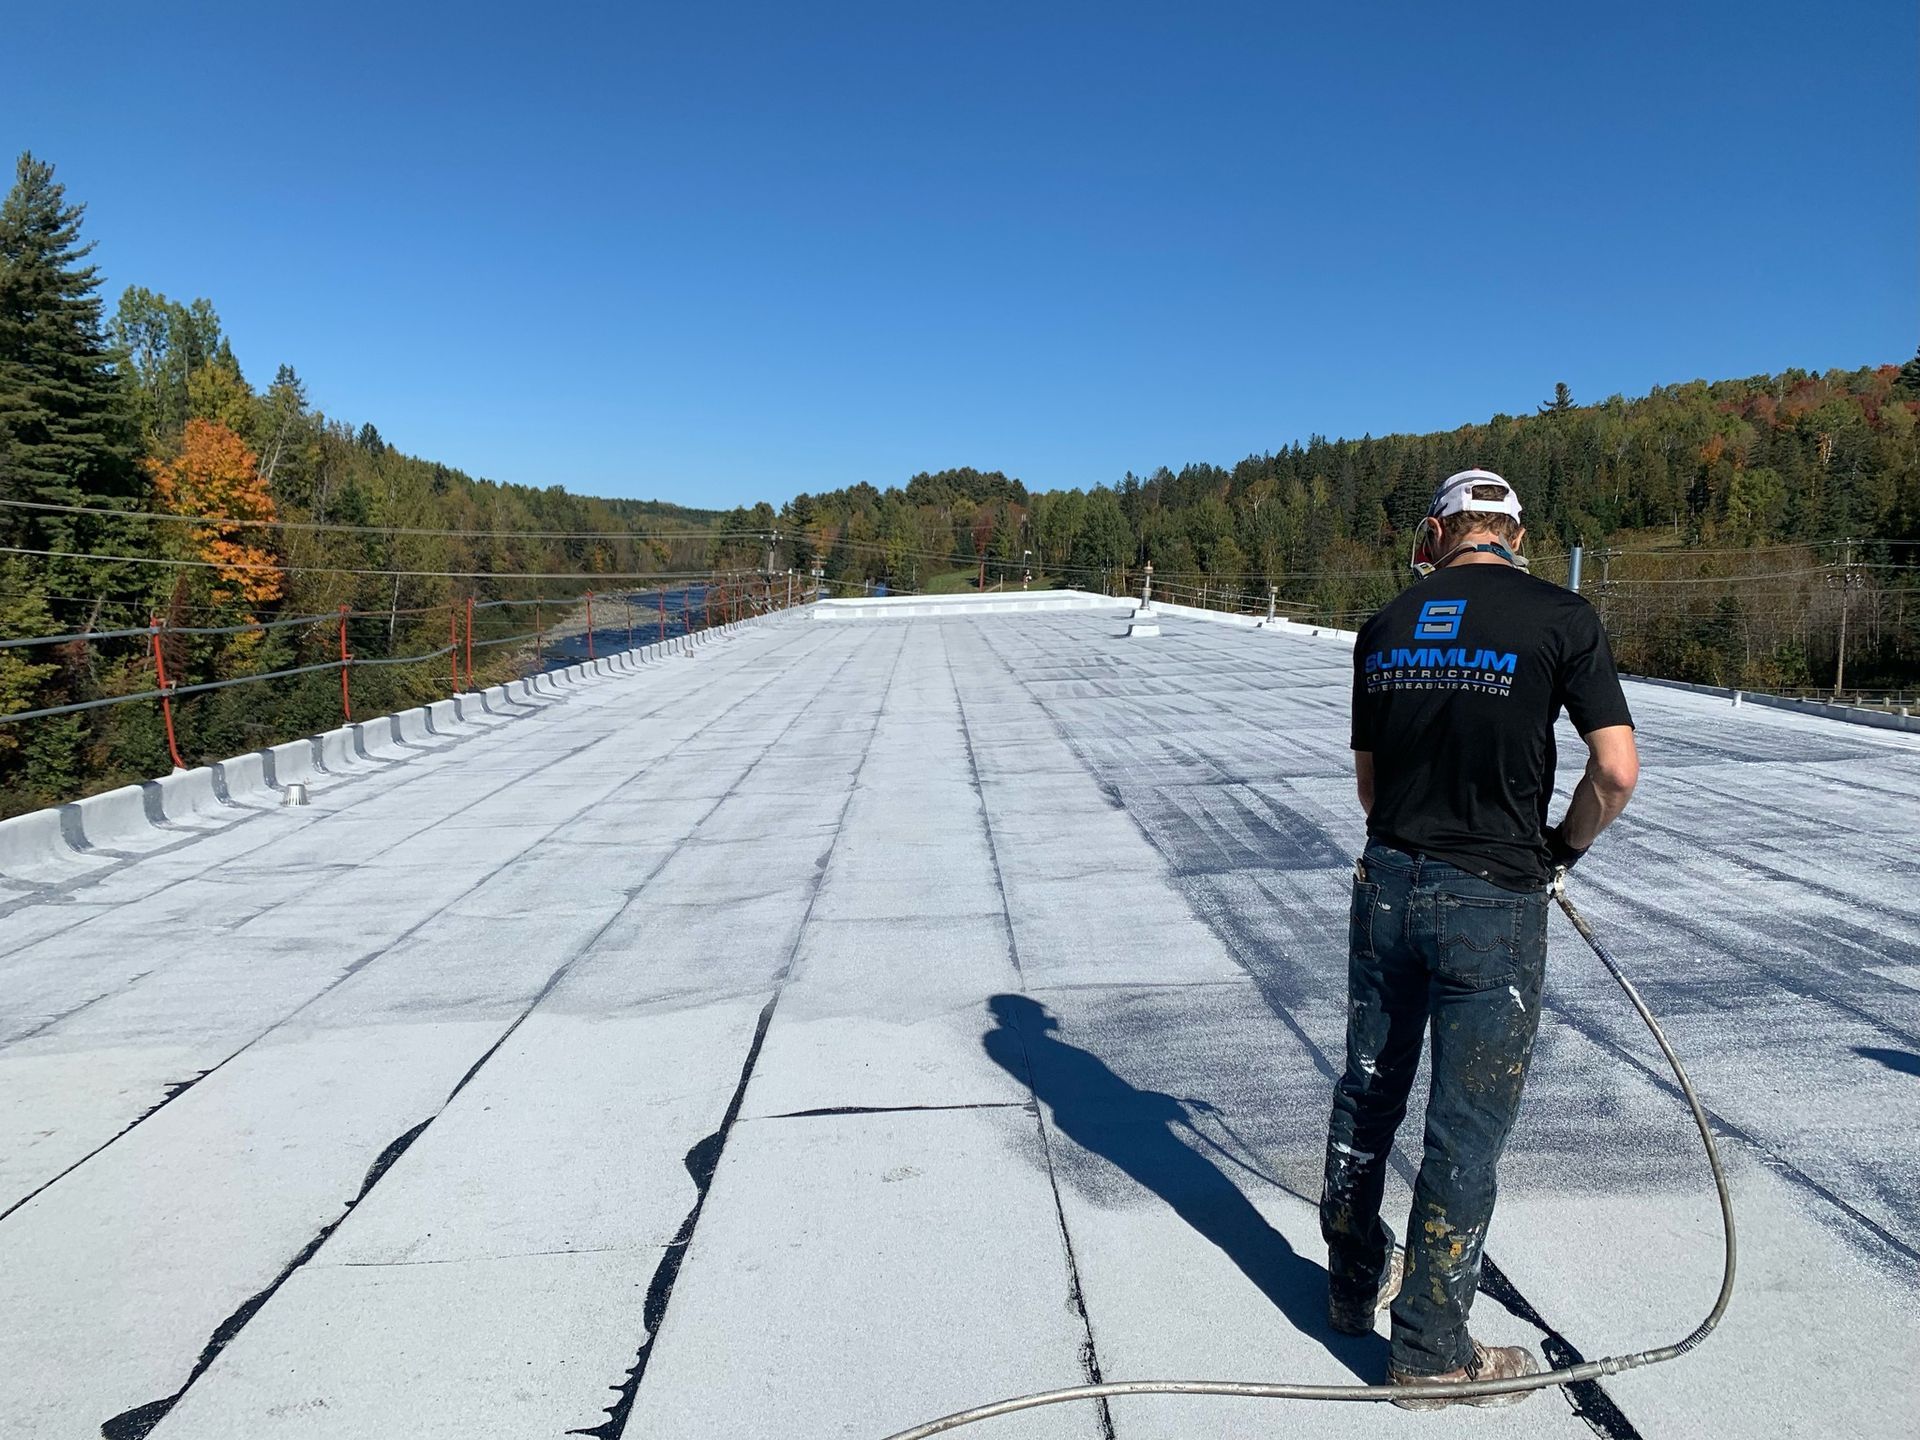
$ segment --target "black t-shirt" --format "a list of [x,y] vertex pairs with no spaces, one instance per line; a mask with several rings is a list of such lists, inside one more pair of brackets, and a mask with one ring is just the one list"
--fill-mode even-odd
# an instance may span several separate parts
[[1410,587],[1370,618],[1360,630],[1355,649],[1351,748],[1374,756],[1375,788],[1368,835],[1396,849],[1430,855],[1508,889],[1535,890],[1552,878],[1545,833],[1556,759],[1553,725],[1564,708],[1580,733],[1632,722],[1600,618],[1585,598],[1505,564],[1475,563],[1450,566]]

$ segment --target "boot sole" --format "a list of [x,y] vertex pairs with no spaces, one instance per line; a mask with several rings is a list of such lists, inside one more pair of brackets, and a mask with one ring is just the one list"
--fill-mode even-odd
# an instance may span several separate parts
[[1529,1390],[1496,1395],[1449,1398],[1420,1398],[1392,1399],[1390,1403],[1399,1408],[1411,1411],[1433,1411],[1465,1405],[1480,1408],[1501,1408],[1519,1404],[1532,1396],[1536,1392]]

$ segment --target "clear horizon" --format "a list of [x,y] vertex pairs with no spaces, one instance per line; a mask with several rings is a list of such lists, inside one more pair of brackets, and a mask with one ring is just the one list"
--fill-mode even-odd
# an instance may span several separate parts
[[[862,4],[820,12],[736,6],[566,21],[490,4],[394,14],[355,4],[297,15],[209,5],[157,32],[152,13],[116,2],[80,37],[55,13],[13,19],[20,75],[0,104],[10,148],[47,159],[87,215],[109,313],[127,284],[213,302],[254,385],[291,363],[327,414],[375,426],[396,447],[491,479],[716,509],[960,466],[1008,472],[1035,489],[1084,488],[1195,461],[1226,464],[1311,437],[1428,432],[1530,411],[1564,380],[1581,404],[1686,381],[1905,361],[1920,338],[1917,16],[1856,2],[1807,15],[1777,3],[1558,14],[1500,4],[1458,18],[1407,5],[1352,18],[1223,5],[1200,13],[979,6],[957,16]],[[200,84],[154,93],[167,57],[191,58]]]

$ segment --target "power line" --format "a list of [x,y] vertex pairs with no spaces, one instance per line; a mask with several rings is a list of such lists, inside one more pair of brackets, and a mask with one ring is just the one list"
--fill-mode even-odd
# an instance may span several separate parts
[[595,572],[467,571],[396,569],[302,565],[275,561],[259,562],[219,562],[158,557],[114,555],[58,551],[0,545],[0,553],[110,563],[227,570],[245,570],[390,578],[577,580],[690,580],[706,578],[711,572]]
[[558,531],[446,529],[389,525],[364,525],[341,522],[275,520],[219,515],[202,516],[7,499],[0,499],[0,507],[58,513],[159,521],[206,526],[216,525],[298,531],[455,538],[475,538],[611,540],[671,540],[728,538],[757,539],[765,535],[765,530],[733,531],[697,527],[664,531]]

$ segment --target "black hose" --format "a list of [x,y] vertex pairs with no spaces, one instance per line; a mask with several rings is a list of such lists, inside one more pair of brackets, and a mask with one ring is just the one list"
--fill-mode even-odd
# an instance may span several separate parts
[[1093,1384],[1011,1398],[949,1415],[889,1436],[886,1440],[918,1440],[999,1416],[1060,1403],[1147,1394],[1215,1395],[1248,1398],[1375,1402],[1402,1399],[1466,1399],[1515,1393],[1591,1380],[1676,1358],[1696,1348],[1716,1328],[1731,1300],[1737,1264],[1736,1231],[1729,1186],[1706,1111],[1664,1031],[1636,989],[1566,894],[1563,875],[1557,876],[1551,891],[1572,924],[1621,988],[1657,1042],[1688,1105],[1702,1141],[1717,1193],[1723,1224],[1724,1266],[1720,1289],[1710,1312],[1687,1337],[1665,1346],[1510,1379],[1397,1385],[1329,1385],[1218,1381],[1140,1381]]

